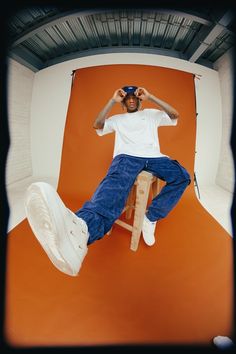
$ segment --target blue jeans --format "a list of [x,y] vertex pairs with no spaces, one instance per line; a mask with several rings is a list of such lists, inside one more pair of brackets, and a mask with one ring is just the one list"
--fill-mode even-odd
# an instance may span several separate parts
[[149,220],[156,221],[165,217],[174,207],[180,198],[190,181],[190,177],[187,171],[175,160],[173,160],[168,157],[148,158],[135,157],[123,154],[114,157],[106,176],[101,182],[95,192],[90,201],[86,202],[81,209],[76,212],[76,215],[84,220],[88,226],[89,235],[88,245],[103,237],[111,228],[116,219],[120,216],[124,207],[128,196],[138,174],[143,170],[150,172],[157,177],[166,183],[160,192],[152,201],[146,214]]

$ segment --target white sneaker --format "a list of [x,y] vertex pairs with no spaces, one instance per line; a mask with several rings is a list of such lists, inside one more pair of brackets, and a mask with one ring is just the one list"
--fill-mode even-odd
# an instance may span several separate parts
[[87,225],[84,220],[78,217],[65,206],[55,189],[50,185],[44,182],[31,183],[26,192],[25,204],[26,216],[34,234],[55,267],[62,272],[72,276],[76,276],[80,269],[82,262],[88,251],[87,243],[89,236]]
[[144,215],[143,225],[142,228],[143,238],[146,244],[150,246],[152,246],[155,242],[155,236],[154,231],[155,233],[156,222],[153,222],[148,219],[146,215]]

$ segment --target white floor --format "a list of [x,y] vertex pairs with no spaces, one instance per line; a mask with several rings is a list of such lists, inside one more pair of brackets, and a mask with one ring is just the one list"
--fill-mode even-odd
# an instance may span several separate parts
[[197,197],[198,197],[199,201],[202,205],[222,226],[232,237],[233,235],[231,217],[230,212],[233,198],[233,194],[217,185],[201,185],[199,188],[200,199],[198,195],[197,188],[195,189]]
[[[232,237],[232,226],[231,222],[230,211],[232,200],[233,195],[229,192],[216,185],[204,186],[199,185],[200,198],[199,201],[202,205],[224,228]],[[57,183],[56,179],[48,178],[33,178],[31,177],[11,185],[7,189],[8,201],[10,209],[10,216],[8,226],[8,231],[11,230],[25,218],[24,202],[24,198],[25,192],[27,188],[32,182],[39,181],[43,181],[47,182],[51,184],[57,189]],[[199,199],[197,188],[195,186],[196,195]]]

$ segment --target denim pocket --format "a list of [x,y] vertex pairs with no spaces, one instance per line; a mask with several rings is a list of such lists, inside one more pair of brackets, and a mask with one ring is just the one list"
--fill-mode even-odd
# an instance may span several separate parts
[[123,156],[118,156],[116,157],[115,157],[108,171],[108,175],[112,175],[120,173],[125,171],[125,160]]

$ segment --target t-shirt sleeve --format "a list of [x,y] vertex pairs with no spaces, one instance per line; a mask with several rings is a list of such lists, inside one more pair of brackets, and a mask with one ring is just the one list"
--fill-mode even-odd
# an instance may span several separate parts
[[111,133],[115,131],[114,122],[115,121],[111,118],[105,120],[104,127],[101,129],[96,129],[96,133],[100,136],[101,136]]
[[151,113],[157,124],[157,126],[176,126],[177,124],[178,119],[171,119],[168,114],[164,111],[159,110],[155,109],[151,111]]
[[173,126],[177,125],[177,121],[179,120],[175,119],[171,119],[167,113],[163,111],[159,111],[160,113],[160,119],[159,126]]

